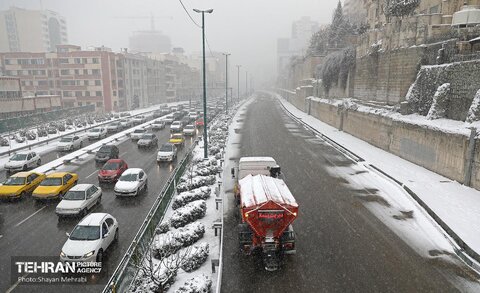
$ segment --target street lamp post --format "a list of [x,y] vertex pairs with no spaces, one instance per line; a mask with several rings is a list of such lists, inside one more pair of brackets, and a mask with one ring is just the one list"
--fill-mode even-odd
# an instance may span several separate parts
[[241,65],[236,65],[237,67],[237,102],[241,101],[240,100],[240,69]]
[[225,101],[225,113],[228,114],[228,56],[232,54],[229,53],[223,53],[224,56],[225,54],[226,62],[225,80],[225,96],[226,94]]
[[202,14],[202,33],[203,55],[203,109],[204,115],[203,119],[204,125],[204,131],[203,135],[204,141],[204,159],[208,159],[208,147],[207,124],[207,114],[206,91],[206,70],[205,47],[205,29],[204,14],[207,13],[212,13],[213,9],[204,10],[194,9],[192,10],[196,12]]

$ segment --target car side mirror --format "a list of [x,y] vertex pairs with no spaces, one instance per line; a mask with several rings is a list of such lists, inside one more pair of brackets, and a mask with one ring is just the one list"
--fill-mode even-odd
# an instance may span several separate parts
[[69,238],[70,237],[70,233],[66,232],[66,236]]
[[231,172],[232,178],[235,178],[235,169],[233,168],[231,168]]
[[102,238],[104,238],[108,237],[109,233],[110,232],[108,232],[104,234]]

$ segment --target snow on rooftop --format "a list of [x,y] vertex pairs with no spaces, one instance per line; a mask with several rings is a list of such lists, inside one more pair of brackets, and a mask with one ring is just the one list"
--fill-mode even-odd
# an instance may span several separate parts
[[281,205],[288,204],[286,205],[298,206],[294,197],[283,180],[263,175],[248,175],[239,181],[241,193],[242,206],[251,207],[265,203],[269,201],[272,201]]

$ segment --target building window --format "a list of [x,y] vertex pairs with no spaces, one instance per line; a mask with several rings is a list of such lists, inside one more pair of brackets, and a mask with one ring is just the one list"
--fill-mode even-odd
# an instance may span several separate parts
[[82,58],[82,62],[83,64],[87,64],[87,58]]
[[115,91],[113,91],[113,96],[117,96],[117,92]]
[[78,97],[82,97],[82,92],[80,91],[75,91],[75,96]]
[[60,58],[58,62],[60,63],[58,64],[68,64],[69,62],[68,58]]
[[439,12],[439,5],[437,5],[432,7],[431,7],[429,11],[430,14],[435,14]]
[[81,64],[81,59],[79,58],[75,58],[74,60],[75,64]]
[[6,65],[10,65],[11,63],[10,64],[10,59],[5,59],[5,63]]
[[85,96],[88,97],[90,96],[90,92],[89,91],[85,91]]
[[61,75],[69,75],[69,70],[67,69],[62,69],[60,72]]
[[70,91],[63,91],[63,97],[72,97],[72,92]]
[[102,95],[102,91],[96,91],[96,94],[94,94],[98,97],[101,97]]
[[96,107],[102,107],[103,105],[103,103],[101,102],[97,102],[96,105]]
[[89,80],[84,80],[84,85],[87,86],[89,85]]
[[82,102],[78,102],[78,106],[81,107],[83,106],[83,103]]
[[100,74],[100,70],[98,69],[93,69],[92,72],[93,75],[99,75]]
[[79,69],[75,69],[74,71],[75,75],[79,75],[80,74],[80,70]]
[[95,80],[95,86],[101,86],[101,81],[99,80]]
[[99,62],[98,58],[92,58],[92,63],[96,64],[100,63]]

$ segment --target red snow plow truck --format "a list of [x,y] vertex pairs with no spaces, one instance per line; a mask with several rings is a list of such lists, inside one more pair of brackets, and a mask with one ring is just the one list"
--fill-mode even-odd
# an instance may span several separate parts
[[[236,195],[239,205],[241,216],[241,224],[239,224],[239,240],[241,250],[246,254],[258,253],[262,256],[265,269],[269,271],[274,271],[279,269],[285,254],[295,254],[295,234],[291,224],[296,219],[298,212],[298,205],[293,195],[283,180],[270,176],[262,174],[248,174],[239,180],[236,187]],[[272,175],[278,174],[277,169],[277,165]]]

